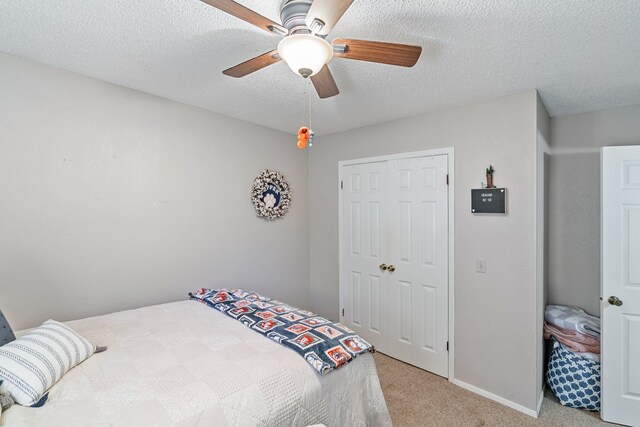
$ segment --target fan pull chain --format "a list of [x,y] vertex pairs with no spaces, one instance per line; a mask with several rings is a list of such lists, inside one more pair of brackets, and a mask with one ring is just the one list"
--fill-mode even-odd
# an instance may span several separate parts
[[311,99],[311,81],[305,84],[303,91],[303,111],[306,110],[307,116],[307,125],[300,128],[298,132],[298,141],[297,145],[299,149],[303,149],[308,146],[311,147],[313,139],[314,133],[311,128],[311,116],[312,112]]
[[304,106],[305,110],[308,110],[307,104],[308,102],[308,90],[309,86],[308,81],[310,79],[305,79],[303,80],[304,84],[304,90],[303,88],[304,99]]
[[310,79],[306,79],[310,81],[307,84],[307,91],[308,113],[308,122],[309,132],[310,134],[308,143],[309,147],[312,147],[313,143],[313,134],[311,118],[312,114],[311,95],[311,83]]

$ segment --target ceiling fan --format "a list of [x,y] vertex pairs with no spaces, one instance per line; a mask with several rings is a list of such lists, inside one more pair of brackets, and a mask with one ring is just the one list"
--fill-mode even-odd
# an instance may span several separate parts
[[330,44],[325,38],[354,0],[284,0],[280,7],[281,25],[232,0],[200,0],[210,5],[269,32],[283,37],[277,48],[223,71],[225,75],[240,78],[280,61],[284,60],[295,73],[311,80],[320,98],[328,98],[338,94],[339,90],[328,66],[329,61],[334,57],[373,62],[408,67],[415,65],[423,49],[419,46],[351,39],[334,39]]

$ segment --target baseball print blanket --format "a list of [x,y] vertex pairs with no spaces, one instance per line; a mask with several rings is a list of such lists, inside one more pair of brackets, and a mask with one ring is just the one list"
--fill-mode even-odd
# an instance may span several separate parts
[[374,347],[341,323],[334,323],[311,312],[293,307],[279,301],[268,298],[254,292],[237,289],[202,289],[189,293],[189,297],[218,310],[257,332],[297,352],[321,375],[346,365],[358,355],[365,352],[375,352]]

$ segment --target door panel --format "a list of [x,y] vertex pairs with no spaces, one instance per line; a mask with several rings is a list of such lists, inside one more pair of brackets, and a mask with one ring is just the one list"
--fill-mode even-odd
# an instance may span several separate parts
[[437,327],[437,288],[432,286],[423,285],[421,290],[422,292],[423,305],[425,309],[422,314],[424,317],[422,320],[425,326],[424,331],[424,348],[432,351],[436,351]]
[[411,216],[412,204],[410,201],[400,201],[398,205],[400,215],[399,216],[399,260],[406,263],[411,263],[411,256],[412,244],[411,246],[412,228]]
[[[412,300],[412,283],[406,281],[398,280],[400,303],[399,312],[395,312],[389,313],[393,316],[398,316],[400,320],[399,340],[411,345],[413,340],[412,327],[413,311]],[[395,355],[395,349],[390,350],[393,351]]]
[[640,239],[635,239],[634,236],[640,236],[640,205],[632,206],[624,206],[625,212],[625,216],[624,223],[626,230],[623,230],[627,252],[627,255],[624,259],[624,271],[626,275],[625,281],[628,286],[636,287],[640,286]]
[[[624,368],[629,374],[623,381],[623,397],[630,398],[640,399],[640,340],[634,341],[627,340],[624,344],[623,350]],[[623,320],[624,324],[623,331],[623,336],[640,337],[640,316],[632,315],[623,315]],[[636,421],[640,422],[640,418]]]
[[379,276],[370,275],[369,280],[370,298],[369,305],[371,309],[370,312],[370,317],[369,319],[371,332],[381,333],[381,310],[380,308],[381,300],[380,296],[381,292],[381,285]]
[[385,350],[386,310],[382,307],[386,300],[386,282],[382,279],[379,265],[383,263],[386,247],[383,223],[385,215],[385,171],[383,162],[343,167],[343,179],[342,203],[343,245],[343,258],[341,262],[341,283],[347,284],[346,289],[341,289],[343,301],[344,315],[342,321],[381,351]]
[[362,308],[363,304],[362,297],[362,288],[361,273],[353,271],[351,273],[352,281],[351,279],[352,303],[351,309],[352,317],[352,322],[353,326],[357,326],[362,327]]
[[350,202],[351,218],[351,222],[350,226],[351,234],[351,254],[358,257],[361,253],[361,221],[362,219],[360,205],[361,207],[361,202]]
[[435,202],[422,202],[421,217],[422,223],[421,244],[422,261],[424,265],[433,266],[435,265],[436,239],[437,228],[436,215],[436,210],[437,206]]
[[397,267],[394,272],[388,272],[389,288],[389,346],[395,357],[419,367],[443,376],[448,376],[448,357],[446,344],[448,337],[448,194],[446,180],[448,164],[446,155],[388,161],[388,172],[391,188],[389,195],[390,213],[390,237],[389,262]]
[[[607,147],[602,150],[601,160],[602,222],[602,310],[602,418],[607,421],[630,425],[640,425],[640,242],[640,147]],[[623,302],[620,306],[609,303],[609,296],[615,296]]]
[[369,202],[369,234],[370,240],[369,251],[369,255],[371,258],[380,259],[380,201]]

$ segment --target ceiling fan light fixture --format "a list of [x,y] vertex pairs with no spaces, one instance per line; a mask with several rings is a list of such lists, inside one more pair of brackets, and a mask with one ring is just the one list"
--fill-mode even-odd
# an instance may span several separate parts
[[280,57],[284,60],[294,73],[307,77],[317,74],[333,57],[333,48],[327,41],[319,37],[308,34],[295,34],[286,37],[279,42],[277,50]]

